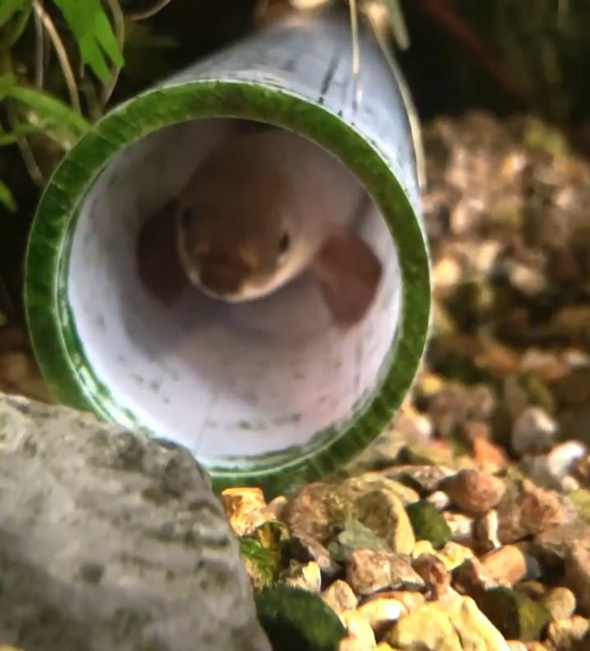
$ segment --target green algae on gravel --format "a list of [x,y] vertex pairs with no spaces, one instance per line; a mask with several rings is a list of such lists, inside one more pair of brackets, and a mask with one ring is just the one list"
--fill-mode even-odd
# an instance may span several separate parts
[[551,619],[551,614],[548,608],[542,603],[535,601],[521,592],[505,587],[497,587],[489,590],[482,594],[477,603],[480,609],[504,636],[507,639],[518,639],[524,642],[539,640]]
[[440,513],[433,504],[424,500],[422,500],[406,506],[406,510],[414,531],[417,540],[428,540],[433,546],[437,550],[442,548],[451,538],[452,532],[448,524],[441,513]]
[[259,620],[267,635],[275,651],[335,651],[339,643],[346,635],[346,631],[338,616],[319,596],[298,588],[280,585],[264,590],[256,596],[256,606]]

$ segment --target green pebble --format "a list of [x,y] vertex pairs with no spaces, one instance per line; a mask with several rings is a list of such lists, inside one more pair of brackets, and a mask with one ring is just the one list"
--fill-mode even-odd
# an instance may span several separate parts
[[333,560],[337,562],[344,562],[348,560],[355,549],[388,549],[387,543],[370,529],[357,520],[352,520],[346,525],[344,530],[337,535],[330,543],[327,548]]
[[346,631],[338,616],[319,596],[298,588],[282,585],[278,585],[260,592],[256,597],[256,606],[259,620],[269,639],[274,651],[336,651],[339,643],[346,635]]
[[452,532],[448,524],[441,513],[439,513],[435,506],[429,502],[422,500],[406,506],[406,510],[414,531],[417,540],[429,540],[435,549],[441,549],[451,538]]
[[532,599],[523,593],[506,587],[500,587],[487,590],[478,600],[478,605],[480,609],[504,636],[508,639],[516,639],[526,642],[539,640],[551,618],[551,613],[545,605]]

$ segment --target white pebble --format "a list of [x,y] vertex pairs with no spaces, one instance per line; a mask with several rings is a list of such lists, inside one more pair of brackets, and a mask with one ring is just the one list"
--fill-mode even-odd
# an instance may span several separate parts
[[512,431],[512,447],[515,453],[521,456],[529,454],[541,454],[550,450],[554,444],[558,429],[557,425],[554,419],[549,416],[545,410],[537,406],[529,406],[518,416],[513,424]]

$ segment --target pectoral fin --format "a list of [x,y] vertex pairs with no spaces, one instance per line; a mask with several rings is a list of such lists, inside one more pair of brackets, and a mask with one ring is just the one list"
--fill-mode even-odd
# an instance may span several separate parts
[[352,232],[344,231],[330,236],[312,263],[311,267],[327,306],[337,324],[342,327],[350,327],[360,322],[367,312],[375,298],[383,271],[381,262],[366,243]]
[[137,259],[139,276],[144,286],[151,295],[165,305],[171,305],[179,298],[188,283],[177,251],[175,218],[177,206],[175,201],[171,201],[158,211],[142,226],[138,235],[137,250]]

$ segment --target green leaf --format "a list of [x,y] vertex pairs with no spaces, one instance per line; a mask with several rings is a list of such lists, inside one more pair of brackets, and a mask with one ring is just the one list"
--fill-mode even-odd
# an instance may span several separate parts
[[107,17],[103,11],[95,16],[95,34],[98,42],[110,58],[118,67],[122,67],[124,62],[122,54],[119,49],[118,43]]
[[105,53],[116,66],[122,66],[124,61],[110,23],[101,5],[99,0],[54,0],[56,4],[61,10],[68,25],[75,37],[84,63],[90,66],[93,71],[101,81],[106,82],[111,77]]
[[19,86],[15,86],[7,91],[7,95],[17,101],[33,109],[39,113],[40,119],[55,123],[60,123],[81,134],[86,132],[90,127],[90,123],[82,116],[78,113],[74,111],[58,99],[49,94],[39,90]]
[[16,143],[30,135],[39,131],[40,128],[32,125],[24,124],[23,125],[19,125],[10,132],[6,133],[0,132],[0,146],[8,146]]
[[0,4],[0,28],[2,27],[19,11],[27,8],[29,4],[29,0],[3,0]]
[[14,17],[10,25],[10,29],[5,29],[0,40],[0,51],[2,52],[10,49],[20,38],[24,32],[29,21],[32,11],[32,7],[31,0],[25,0],[25,5],[20,10],[20,15],[17,13]]
[[0,204],[4,205],[10,212],[15,213],[18,207],[12,193],[6,184],[0,180]]
[[4,99],[17,85],[16,79],[12,73],[6,73],[0,76],[0,100]]

